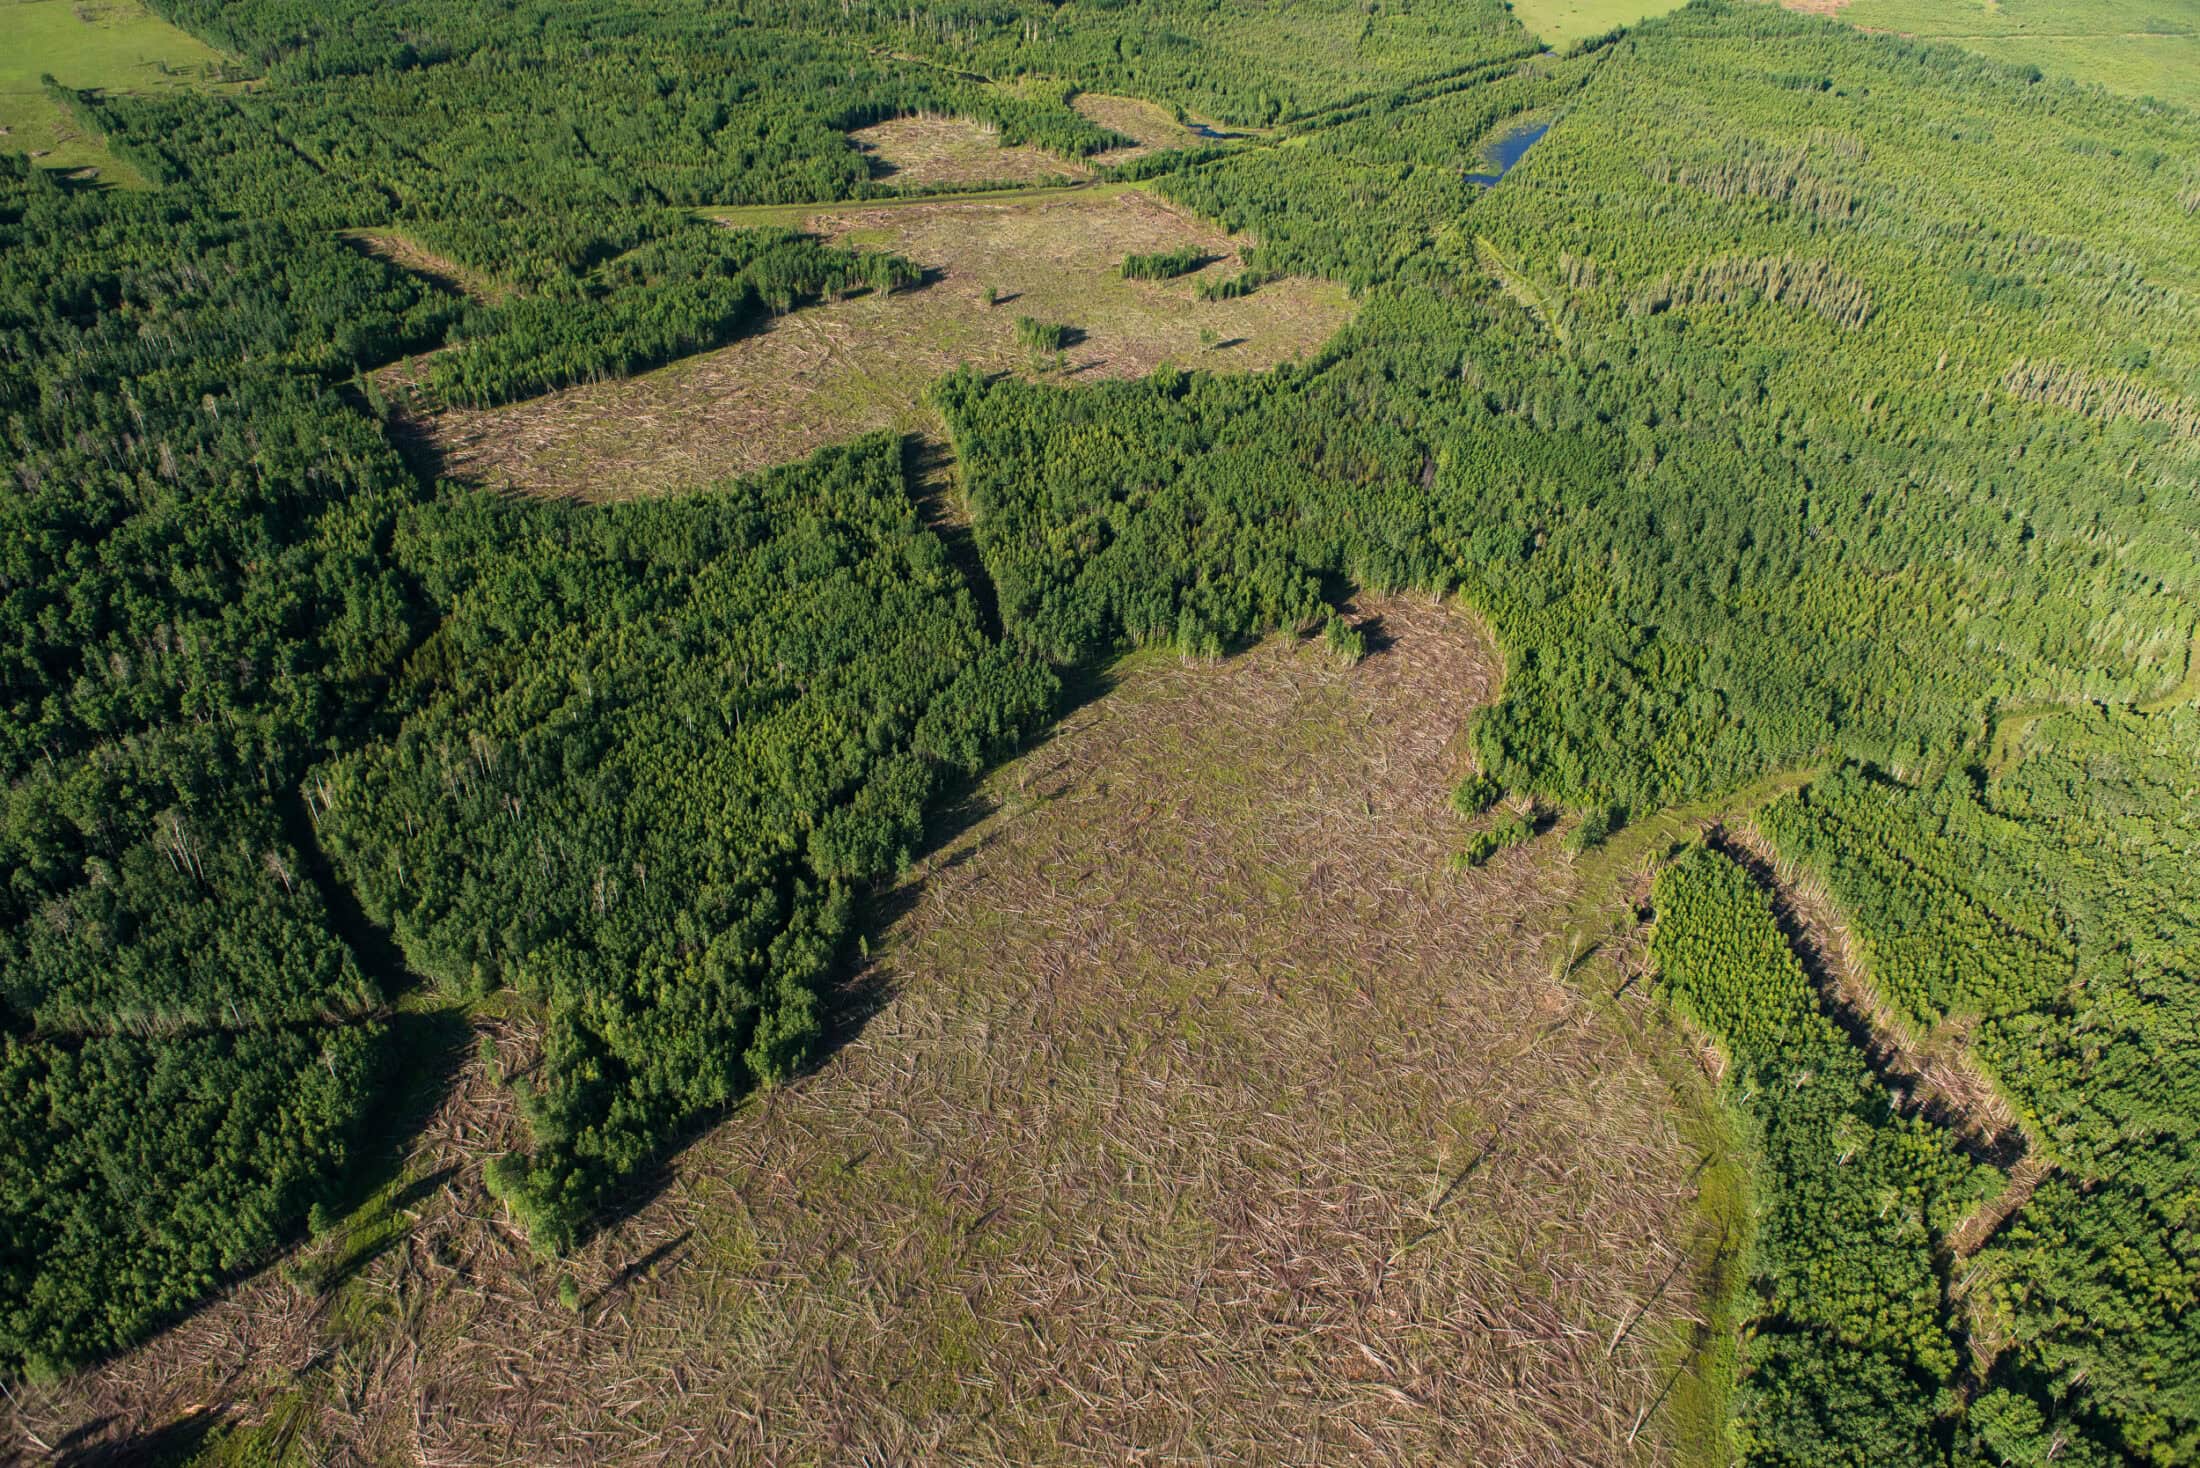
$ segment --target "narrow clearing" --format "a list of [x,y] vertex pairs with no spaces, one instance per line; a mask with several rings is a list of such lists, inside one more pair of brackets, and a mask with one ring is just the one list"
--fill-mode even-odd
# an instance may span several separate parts
[[479,304],[494,304],[508,294],[504,288],[462,265],[427,249],[401,233],[385,230],[354,230],[342,232],[341,237],[349,247],[389,262],[424,279],[451,294],[464,296]]
[[[1021,371],[1072,384],[1147,375],[1164,361],[1212,371],[1258,371],[1314,351],[1343,325],[1351,310],[1343,287],[1307,279],[1276,280],[1237,300],[1200,302],[1196,283],[1236,272],[1238,240],[1135,188],[1105,187],[996,199],[820,206],[800,226],[841,242],[903,255],[928,271],[925,284],[889,295],[868,295],[797,310],[755,335],[631,379],[577,387],[492,411],[452,410],[419,421],[450,475],[489,486],[602,501],[690,486],[800,458],[827,444],[870,430],[924,431],[932,426],[920,399],[926,386],[964,362],[987,371]],[[1169,281],[1123,280],[1119,268],[1127,254],[1163,252],[1190,245],[1213,257],[1203,270]],[[1058,369],[1016,343],[1016,320],[1027,315],[1077,332]]]
[[2026,1155],[2028,1145],[2015,1114],[1971,1056],[1968,1025],[1950,1019],[1920,1035],[1879,992],[1834,901],[1810,875],[1780,857],[1769,841],[1752,828],[1721,829],[1714,842],[1728,855],[1740,861],[1772,896],[1776,915],[1798,957],[1820,987],[1828,1010],[1845,1029],[1905,1111],[1919,1114],[1953,1134],[1961,1147],[1977,1160],[2007,1170]]
[[[1548,837],[1459,877],[1442,872],[1463,831],[1447,805],[1466,717],[1492,690],[1497,660],[1467,620],[1423,599],[1369,603],[1378,651],[1354,669],[1288,638],[1212,666],[1149,656],[976,794],[965,827],[892,894],[850,998],[863,1019],[813,1075],[751,1104],[675,1158],[661,1188],[562,1266],[531,1260],[480,1189],[481,1164],[513,1127],[476,1056],[419,1144],[399,1213],[411,1225],[326,1293],[306,1288],[343,1242],[317,1244],[123,1361],[25,1404],[22,1420],[50,1443],[85,1421],[116,1437],[172,1424],[189,1409],[276,1411],[309,1461],[453,1463],[1617,1463],[1659,1459],[1660,1413],[1695,1315],[1694,1164],[1653,1052],[1553,975],[1575,873]],[[525,1064],[525,1033],[477,1016],[504,1065]]]
[[1030,145],[1003,146],[995,126],[967,118],[916,114],[889,120],[850,132],[850,143],[863,155],[874,178],[902,187],[1023,183],[1088,177],[1091,168]]

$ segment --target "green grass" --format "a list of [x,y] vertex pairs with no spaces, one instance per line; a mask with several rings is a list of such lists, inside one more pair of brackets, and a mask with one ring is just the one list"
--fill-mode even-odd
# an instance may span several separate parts
[[66,86],[122,92],[213,85],[226,58],[212,47],[152,15],[134,0],[0,0],[0,28],[8,42],[0,51],[0,148],[28,153],[41,165],[61,170],[96,169],[99,179],[128,186],[143,186],[144,181],[42,90],[41,75],[49,74]]
[[1670,1383],[1662,1405],[1662,1438],[1683,1468],[1726,1468],[1736,1459],[1732,1424],[1742,1298],[1747,1285],[1747,1253],[1753,1225],[1750,1179],[1726,1118],[1718,1111],[1709,1082],[1677,1055],[1668,1055],[1677,1097],[1675,1111],[1683,1137],[1703,1160],[1697,1179],[1698,1230],[1691,1248],[1691,1265],[1701,1282],[1704,1306],[1701,1321],[1683,1322],[1667,1336],[1660,1377]]
[[1577,41],[1677,9],[1684,0],[1514,0],[1510,10],[1523,27],[1552,49],[1562,51]]
[[1625,825],[1603,844],[1574,858],[1574,891],[1559,929],[1566,934],[1570,981],[1610,1016],[1631,1018],[1641,1055],[1656,1065],[1671,1087],[1673,1114],[1687,1148],[1697,1156],[1695,1232],[1687,1243],[1690,1267],[1701,1291],[1701,1316],[1673,1323],[1660,1340],[1661,1402],[1646,1428],[1682,1468],[1725,1468],[1735,1460],[1732,1423],[1738,1335],[1753,1219],[1752,1178],[1709,1080],[1683,1047],[1674,1043],[1677,1028],[1665,1016],[1647,1023],[1622,1004],[1640,985],[1638,969],[1645,933],[1629,892],[1709,825],[1734,822],[1810,782],[1815,770],[1788,770],[1765,775],[1733,791],[1648,814]]
[[2200,0],[1967,0],[1850,0],[1838,10],[1839,18],[1859,27],[1952,42],[2005,63],[2036,66],[2044,75],[2100,84],[2112,91],[2200,108]]
[[[1781,0],[1795,10],[1834,16],[1861,29],[1954,43],[2006,64],[2036,66],[2043,75],[2100,85],[2112,91],[2200,108],[2200,0],[1924,0]],[[1512,13],[1523,27],[1554,49],[1563,51],[1574,42],[1676,10],[1683,0],[1513,0]]]

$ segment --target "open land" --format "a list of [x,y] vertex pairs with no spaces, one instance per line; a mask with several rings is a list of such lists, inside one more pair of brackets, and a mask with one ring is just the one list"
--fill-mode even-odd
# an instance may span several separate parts
[[850,133],[850,141],[867,160],[875,179],[905,187],[1033,183],[1089,176],[1089,168],[1030,145],[1002,146],[997,129],[988,124],[962,117],[922,115],[891,119]]
[[1681,0],[1516,0],[1511,8],[1514,16],[1526,30],[1555,50],[1562,50],[1579,41],[1677,9]]
[[1098,93],[1081,93],[1071,100],[1074,109],[1089,119],[1135,140],[1135,145],[1101,154],[1094,161],[1106,164],[1123,163],[1152,152],[1196,146],[1200,139],[1167,109],[1146,100]]
[[2200,0],[2098,0],[2079,9],[2047,0],[1806,0],[1785,0],[1789,8],[1836,17],[1861,29],[1954,44],[2008,64],[2035,67],[2045,75],[2099,85],[2132,96],[2149,96],[2188,107],[2200,106]]
[[[1279,279],[1233,301],[1197,301],[1198,282],[1236,272],[1241,241],[1132,186],[729,213],[727,223],[796,225],[843,243],[907,256],[927,273],[915,288],[823,303],[778,318],[767,330],[632,379],[582,386],[492,410],[449,410],[419,423],[454,477],[545,494],[607,500],[659,492],[790,461],[859,431],[927,431],[924,388],[963,362],[987,371],[1025,371],[1070,383],[1145,376],[1165,361],[1203,370],[1252,372],[1310,354],[1343,325],[1351,310],[1343,287],[1310,279]],[[1213,257],[1199,272],[1160,282],[1121,279],[1122,258],[1188,246]],[[1021,316],[1067,325],[1077,334],[1056,365],[1017,344],[1015,323]]]
[[87,170],[86,176],[129,186],[144,185],[138,173],[109,152],[104,142],[44,93],[40,75],[50,74],[67,87],[125,92],[212,84],[224,57],[211,46],[151,14],[135,0],[0,0],[0,31],[7,39],[0,51],[0,151],[26,153],[43,166],[64,171]]
[[[2200,106],[2200,0],[2100,0],[2077,11],[2049,0],[1778,0],[1789,10],[1841,20],[1860,29],[1958,45],[2005,64],[2036,67],[2043,75],[2099,85],[2134,97],[2150,97],[2188,107]],[[1524,28],[1555,49],[1678,9],[1676,0],[1517,0],[1511,10]]]
[[1134,141],[1084,160],[1064,157],[1032,145],[1004,145],[995,126],[972,118],[926,114],[892,119],[849,133],[850,142],[866,157],[876,180],[898,187],[923,189],[1039,184],[1088,179],[1100,168],[1125,163],[1157,151],[1195,147],[1202,139],[1165,107],[1142,99],[1101,93],[1079,92],[1070,104],[1081,115]]
[[1445,797],[1463,767],[1462,723],[1495,690],[1495,653],[1469,619],[1422,597],[1363,604],[1376,652],[1356,667],[1289,636],[1217,664],[1142,654],[1042,745],[975,791],[961,829],[883,900],[867,966],[848,982],[843,1040],[815,1072],[746,1106],[679,1154],[652,1192],[561,1265],[536,1260],[481,1188],[481,1164],[521,1129],[489,1066],[525,1072],[533,1038],[494,1004],[470,1016],[482,1039],[393,1185],[346,1225],[111,1366],[19,1403],[21,1427],[48,1443],[89,1422],[91,1444],[198,1424],[215,1441],[329,1461],[724,1462],[1627,1462],[1663,1458],[1690,1322],[1700,1317],[1699,1157],[1653,1032],[1567,983],[1556,946],[1582,874],[1547,836],[1471,872],[1445,870],[1465,831]]

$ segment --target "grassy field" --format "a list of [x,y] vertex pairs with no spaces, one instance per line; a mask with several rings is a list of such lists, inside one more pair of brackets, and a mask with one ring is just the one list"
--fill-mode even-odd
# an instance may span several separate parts
[[89,133],[42,91],[40,77],[48,73],[70,88],[138,91],[212,84],[224,57],[213,48],[150,14],[135,0],[0,0],[0,149],[29,153],[40,165],[63,170],[90,169],[102,180],[139,187],[144,182],[134,171],[111,155],[97,134]]
[[1686,0],[1513,0],[1512,13],[1523,27],[1551,48],[1562,51],[1575,42],[1679,8]]
[[956,834],[887,898],[846,996],[843,1040],[815,1073],[755,1101],[684,1150],[648,1197],[562,1265],[535,1260],[480,1188],[481,1162],[516,1134],[510,1091],[488,1079],[532,1064],[534,1037],[512,1013],[476,1010],[480,1041],[397,1181],[318,1243],[108,1369],[16,1402],[22,1428],[49,1443],[90,1422],[88,1445],[195,1423],[239,1453],[283,1440],[300,1461],[1100,1463],[1132,1462],[1670,1462],[1707,1248],[1699,1194],[1727,1174],[1673,1077],[1670,1035],[1567,981],[1566,916],[1596,875],[1546,836],[1471,872],[1445,872],[1466,831],[1445,797],[1462,768],[1464,720],[1495,689],[1495,658],[1471,620],[1421,598],[1366,605],[1374,655],[1347,669],[1315,643],[1281,638],[1220,664],[1140,656],[1041,746],[982,785]]
[[[2054,0],[1780,0],[1790,9],[1842,20],[1861,29],[1950,42],[2008,64],[2035,66],[2045,75],[2098,84],[2121,93],[2200,107],[2200,0],[2082,0],[2077,5]],[[1523,27],[1553,48],[1562,50],[1578,40],[1677,9],[1682,0],[1514,0],[1513,14]]]
[[[1078,93],[1071,102],[1076,112],[1135,141],[1132,145],[1105,151],[1088,160],[1064,158],[1032,145],[1002,146],[997,129],[989,124],[963,117],[915,116],[896,118],[849,133],[850,142],[868,159],[874,178],[881,182],[914,188],[1016,186],[1090,179],[1096,168],[1125,163],[1155,151],[1196,146],[1203,140],[1167,108],[1143,99],[1099,93]],[[1221,135],[1237,138],[1256,136],[1259,130],[1232,130]],[[1001,91],[1018,92],[1015,83],[998,83]]]
[[[824,444],[870,430],[924,431],[932,425],[920,398],[926,386],[965,361],[985,369],[1036,372],[1070,383],[1147,375],[1164,360],[1208,370],[1253,371],[1311,352],[1343,325],[1351,309],[1341,286],[1305,279],[1280,280],[1232,301],[1198,302],[1196,282],[1235,270],[1236,241],[1135,187],[1102,187],[740,212],[728,222],[793,226],[910,258],[929,272],[926,284],[888,296],[867,296],[801,309],[751,337],[626,381],[583,386],[492,411],[449,411],[421,423],[454,475],[492,485],[600,499],[663,491],[802,457]],[[1216,258],[1200,272],[1165,282],[1125,281],[1118,274],[1124,255],[1160,251],[1195,244]],[[1020,316],[1068,325],[1078,333],[1057,367],[1016,344]]]
[[2046,75],[2099,84],[2113,91],[2200,108],[2200,0],[2085,0],[2076,4],[2047,0],[1793,0],[1791,8],[1832,15],[1863,29],[1952,42],[2006,63],[2035,66]]

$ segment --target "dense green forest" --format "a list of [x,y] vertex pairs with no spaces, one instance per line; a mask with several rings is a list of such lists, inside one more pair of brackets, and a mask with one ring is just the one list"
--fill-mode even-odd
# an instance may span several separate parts
[[[942,796],[1041,728],[1085,670],[1138,645],[1215,656],[1276,629],[1315,633],[1357,588],[1456,592],[1504,647],[1504,696],[1474,724],[1478,809],[1509,788],[1620,821],[1786,769],[1811,778],[1755,820],[1852,925],[1871,983],[1908,1025],[1961,1031],[2045,1174],[1956,1275],[1950,1233],[2004,1187],[1877,1078],[1782,933],[1761,883],[1715,849],[1683,853],[1656,882],[1653,960],[1676,1017],[1719,1045],[1728,1115],[1752,1167],[1733,1449],[1758,1463],[2188,1463],[2200,1454],[2199,1016],[2200,723],[2190,709],[2200,568],[2200,117],[1936,48],[1717,0],[1553,56],[1489,0],[1310,6],[601,0],[582,4],[167,0],[160,13],[237,57],[250,88],[64,97],[157,187],[139,195],[74,187],[15,157],[0,172],[0,762],[0,1109],[0,1371],[50,1373],[116,1352],[282,1247],[355,1168],[373,1105],[405,1062],[388,1018],[411,983],[466,1001],[502,987],[539,1022],[543,1062],[521,1084],[532,1141],[490,1175],[539,1247],[564,1249],[683,1131],[804,1063],[868,891],[922,848]],[[1356,292],[1355,320],[1314,358],[1253,377],[1179,370],[1091,386],[960,371],[933,385],[981,566],[966,566],[919,518],[898,440],[865,438],[758,477],[602,509],[491,497],[401,456],[371,372],[410,358],[423,402],[484,407],[675,361],[829,297],[927,288],[917,263],[783,232],[720,229],[695,208],[881,195],[847,130],[916,112],[967,115],[1067,158],[1102,159],[1125,140],[1074,107],[1079,88],[1136,95],[1240,130],[1112,169],[1257,244],[1208,297],[1317,273]],[[347,243],[389,230],[495,287],[467,301]],[[1522,120],[1551,129],[1494,188],[1483,150]],[[1123,261],[1157,290],[1206,261],[1191,250]]]
[[311,227],[231,216],[181,194],[116,199],[67,192],[16,158],[0,179],[0,327],[10,365],[0,382],[9,469],[0,536],[6,816],[0,831],[0,1014],[5,1030],[9,1146],[0,1154],[0,1355],[10,1364],[63,1362],[114,1349],[281,1241],[342,1166],[369,1089],[380,990],[337,935],[292,821],[298,779],[342,729],[358,720],[422,622],[386,544],[396,516],[422,493],[371,421],[344,405],[325,378],[440,337],[448,304]]
[[424,977],[461,996],[508,983],[540,1006],[548,1024],[542,1070],[526,1097],[538,1149],[492,1175],[539,1243],[568,1244],[594,1208],[680,1126],[798,1065],[820,1030],[816,993],[849,931],[855,884],[897,871],[921,839],[927,799],[1008,749],[1053,706],[1054,676],[984,637],[970,590],[914,516],[897,440],[877,436],[803,466],[674,500],[564,512],[470,496],[430,508],[402,527],[396,551],[442,617],[392,690],[395,733],[308,775],[305,792],[332,860]]
[[[1621,45],[1506,80],[1521,104],[1572,106],[1521,173],[1466,207],[1415,198],[1424,174],[1457,179],[1491,121],[1474,92],[1402,110],[1466,111],[1461,133],[1354,122],[1295,147],[1204,164],[1159,186],[1264,238],[1263,253],[1371,283],[1359,320],[1318,364],[1262,380],[1179,377],[1072,394],[1008,381],[942,388],[1004,606],[1054,656],[1112,637],[1230,641],[1313,613],[1313,592],[1339,584],[1458,586],[1494,620],[1509,651],[1507,699],[1477,730],[1486,763],[1517,785],[1647,807],[1836,748],[1912,773],[1953,756],[1996,705],[2043,697],[2145,698],[2183,675],[2200,572],[2194,441],[2158,403],[2190,406],[2200,364],[2191,321],[2195,121],[2069,88],[2048,88],[1961,55],[1865,42],[1770,12],[1713,17],[1698,6]],[[1299,234],[1295,198],[1333,177],[1342,221],[1376,218],[1346,242]],[[2045,359],[2123,395],[2038,391],[2021,365]],[[1791,78],[1866,66],[1865,78],[1801,91]],[[1747,46],[1704,48],[1689,27],[1745,32]],[[1994,109],[1967,150],[1946,119]],[[1750,130],[1710,127],[1709,95]]]
[[1755,1158],[1759,1192],[1746,1259],[1751,1298],[1735,1427],[1742,1458],[1761,1463],[1927,1463],[1944,1454],[1936,1440],[1937,1390],[1954,1375],[1959,1360],[1935,1270],[1935,1251],[1982,1188],[1985,1175],[1954,1152],[1947,1135],[1921,1119],[1901,1116],[1847,1034],[1820,1010],[1817,989],[1774,920],[1769,897],[1732,860],[1699,847],[1659,874],[1653,896],[1657,917],[1651,956],[1680,1012],[1722,1044],[1730,1068],[1721,1083],[1734,1099]]
[[[2191,926],[2200,909],[2200,788],[2194,781],[2195,712],[2188,704],[2147,714],[2090,707],[2028,717],[2004,767],[1965,766],[1912,786],[1865,766],[1841,766],[1758,817],[1783,854],[1823,880],[1850,923],[1877,989],[1918,1034],[1953,1024],[2018,1114],[2026,1145],[2053,1167],[1960,1272],[1947,1262],[1948,1233],[1962,1206],[1991,1200],[1990,1170],[1962,1164],[1928,1122],[1896,1116],[1773,923],[1767,894],[1733,861],[1700,849],[1659,876],[1653,959],[1679,1010],[1722,1043],[1734,1068],[1723,1081],[1746,1119],[1765,1191],[1749,1260],[1755,1289],[1737,1431],[1747,1455],[1764,1461],[2183,1462],[2200,1442],[2200,1341],[2189,1323],[2200,1298],[2193,1248],[2196,1087],[2200,1062]],[[1891,1366],[1841,1358],[1906,1319],[1921,1332]],[[1933,1426],[1946,1388],[1968,1399],[1961,1430]],[[1872,1149],[1893,1146],[1905,1160],[1899,1184],[1875,1175]],[[1857,1228],[1914,1232],[1915,1244],[1856,1239]],[[1906,1420],[1918,1443],[1905,1446],[1877,1434]],[[1918,1198],[1914,1217],[1886,1206],[1896,1191]]]
[[1768,809],[1762,821],[1784,853],[1820,873],[1855,928],[1882,993],[1921,1031],[1958,1017],[1980,1062],[2017,1110],[2028,1144],[2056,1167],[1980,1257],[1969,1289],[1984,1337],[2003,1343],[1991,1382],[1998,1389],[2048,1382],[2047,1398],[2020,1418],[2039,1421],[2038,1440],[2100,1436],[2132,1455],[2182,1462],[2200,1448],[2200,1337],[2190,1325],[2200,1301],[2200,994],[2191,924],[2200,916],[2200,723],[2187,705],[2152,715],[2096,709],[2053,712],[2029,724],[2011,765],[1993,774],[1967,767],[1913,788],[1849,766]]

